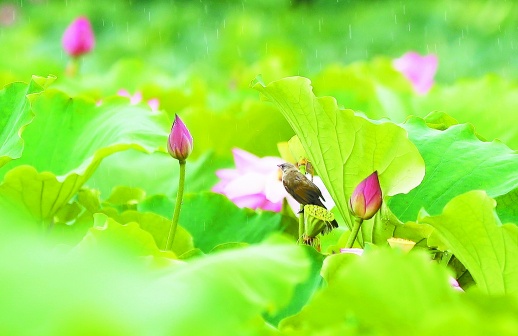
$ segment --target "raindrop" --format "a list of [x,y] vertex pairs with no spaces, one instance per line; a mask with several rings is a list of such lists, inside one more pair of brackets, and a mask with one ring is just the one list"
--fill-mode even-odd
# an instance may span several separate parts
[[411,25],[409,22],[408,26],[408,30],[411,31]]
[[349,26],[349,38],[352,39],[352,27],[350,23]]
[[397,25],[397,14],[394,14],[395,25],[396,23]]

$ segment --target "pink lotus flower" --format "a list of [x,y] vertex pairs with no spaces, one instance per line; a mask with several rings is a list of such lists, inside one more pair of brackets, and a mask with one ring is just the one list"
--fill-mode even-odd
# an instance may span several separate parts
[[350,208],[353,215],[364,220],[371,219],[380,208],[382,203],[382,194],[377,171],[375,171],[361,182],[355,189],[349,201]]
[[401,57],[393,61],[394,68],[403,74],[412,84],[415,91],[420,94],[425,94],[432,88],[434,81],[434,77],[436,73],[438,65],[438,60],[436,56],[432,54],[424,56],[422,56],[414,52],[408,52]]
[[[291,207],[296,214],[299,210],[299,205],[285,190],[281,180],[281,174],[277,165],[284,163],[286,161],[277,157],[266,157],[260,158],[252,154],[241,149],[235,148],[233,153],[236,169],[222,169],[217,171],[216,175],[221,179],[211,190],[225,195],[239,207],[245,207],[255,209],[261,209],[279,212],[282,208],[283,199],[286,197]],[[325,188],[320,178],[315,177],[313,182],[319,187],[328,203],[324,203],[328,209],[332,208],[335,204],[331,201],[331,197]]]
[[175,115],[175,119],[173,123],[171,131],[168,138],[167,148],[170,155],[174,158],[180,161],[185,161],[188,156],[189,156],[193,149],[193,139],[189,131],[178,115]]
[[0,26],[11,26],[16,20],[17,13],[17,9],[15,5],[11,4],[3,4],[1,5],[0,6]]
[[[134,95],[131,95],[128,91],[124,89],[120,89],[117,93],[117,95],[124,97],[126,97],[130,99],[130,104],[135,105],[141,102],[142,102],[142,94],[140,91],[136,91]],[[153,98],[149,100],[147,102],[152,111],[157,111],[159,107],[159,100],[155,98]]]
[[94,35],[89,20],[85,17],[79,17],[68,26],[65,31],[62,39],[62,43],[63,47],[67,53],[73,57],[77,57],[81,55],[89,52],[93,49],[95,42]]

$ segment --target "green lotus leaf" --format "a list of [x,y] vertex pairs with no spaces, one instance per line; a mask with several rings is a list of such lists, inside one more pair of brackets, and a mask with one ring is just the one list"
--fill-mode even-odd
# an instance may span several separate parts
[[12,83],[4,87],[0,92],[0,137],[3,141],[0,145],[0,167],[12,160],[20,157],[24,148],[24,142],[21,137],[23,130],[33,119],[33,114],[31,110],[29,95],[34,95],[42,91],[55,77],[44,78],[33,76],[32,81],[28,84],[18,82]]
[[5,165],[0,171],[0,175],[4,176],[4,181],[0,188],[0,198],[13,198],[19,201],[36,220],[50,221],[59,208],[67,203],[93,173],[102,159],[114,153],[130,149],[149,152],[164,148],[168,129],[167,122],[161,116],[152,114],[147,109],[126,105],[123,99],[108,100],[98,107],[91,101],[79,98],[71,98],[58,91],[50,89],[36,96],[32,103],[32,108],[35,115],[33,122],[24,130],[23,137],[25,148],[22,157]]
[[518,294],[518,261],[515,257],[518,253],[518,227],[514,224],[502,224],[494,212],[495,201],[483,191],[471,191],[453,198],[445,207],[441,215],[433,216],[427,216],[419,219],[419,222],[433,226],[449,249],[462,263],[470,272],[479,288],[484,292],[491,294]]
[[518,223],[518,187],[503,195],[494,198],[497,203],[496,210],[501,221],[505,223],[507,222]]
[[300,139],[312,164],[328,189],[348,226],[352,226],[348,208],[348,200],[358,183],[377,169],[384,197],[408,192],[420,183],[424,175],[424,163],[417,149],[410,141],[405,130],[395,124],[387,122],[373,122],[357,115],[351,110],[340,110],[332,97],[315,98],[308,78],[292,77],[270,83],[266,86],[258,82],[253,86],[269,101],[279,108]]
[[125,186],[118,186],[113,189],[111,194],[109,198],[104,202],[111,206],[120,207],[130,207],[136,205],[144,199],[146,194],[144,190],[138,188],[134,188]]
[[474,125],[477,133],[490,140],[498,139],[513,149],[518,149],[518,134],[513,127],[508,126],[518,122],[518,117],[514,112],[518,102],[518,86],[517,82],[492,74],[477,78],[460,80],[449,86],[438,86],[427,95],[421,98],[407,113],[422,116],[432,110],[441,110],[462,123],[468,122]]
[[[165,247],[171,225],[171,220],[169,219],[153,213],[145,213],[129,210],[113,217],[122,224],[133,222],[138,223],[141,228],[151,234],[155,241],[157,246],[162,249],[165,249]],[[179,256],[193,249],[194,249],[193,238],[187,230],[181,226],[177,226],[175,238],[172,247],[172,251],[178,256]]]
[[[224,195],[210,192],[204,192],[193,194],[185,194],[183,200],[179,221],[180,225],[188,231],[192,236],[196,247],[207,253],[218,245],[229,242],[258,243],[273,232],[285,232],[296,238],[298,230],[297,221],[290,217],[274,212],[239,208]],[[139,211],[149,211],[158,213],[168,218],[172,217],[173,202],[162,197],[152,197],[139,206]]]
[[305,250],[307,256],[310,263],[309,277],[303,282],[298,284],[295,288],[294,294],[289,304],[275,314],[267,316],[267,320],[276,326],[282,319],[295,314],[301,311],[301,310],[308,302],[314,294],[322,285],[322,277],[319,275],[322,268],[322,264],[324,260],[324,256],[312,247],[307,245],[301,245],[301,248]]
[[403,126],[409,133],[410,138],[418,148],[426,164],[426,174],[424,180],[419,186],[408,193],[394,196],[390,201],[390,208],[399,219],[403,221],[415,220],[420,209],[424,208],[430,215],[437,215],[452,198],[471,190],[486,190],[489,196],[494,197],[504,195],[518,186],[518,155],[504,144],[496,140],[492,142],[484,142],[479,140],[475,134],[472,126],[468,124],[454,125],[443,131],[436,130],[428,127],[423,119],[416,117],[411,117]]
[[303,146],[299,138],[295,134],[288,142],[289,149],[290,151],[292,156],[295,160],[295,162],[299,162],[303,159],[307,159],[307,155]]
[[163,251],[158,248],[155,241],[150,233],[140,228],[136,222],[129,222],[124,225],[109,217],[104,214],[94,214],[94,227],[91,228],[82,240],[73,250],[83,253],[91,249],[112,249],[115,247],[122,253],[133,256],[150,256],[168,258],[172,259],[176,257],[175,254],[169,251]]
[[[106,199],[111,194],[113,189],[119,186],[138,188],[144,190],[148,196],[161,194],[174,197],[178,188],[179,168],[179,162],[166,153],[158,152],[147,154],[137,150],[130,150],[116,153],[104,159],[91,177],[86,183],[89,187],[100,189],[102,198]],[[209,190],[218,180],[214,171],[232,165],[232,160],[218,157],[212,152],[207,152],[192,161],[189,157],[186,167],[185,192],[196,192]],[[131,162],[131,169],[128,169],[128,162]]]
[[[164,249],[171,225],[171,220],[155,213],[134,211],[139,206],[138,199],[143,197],[142,190],[132,188],[123,187],[115,189],[109,199],[113,203],[105,202],[101,204],[99,198],[99,192],[94,189],[82,188],[73,199],[59,210],[54,217],[54,221],[50,235],[57,243],[75,246],[95,224],[95,214],[104,214],[120,224],[136,223],[143,230],[150,234],[159,248]],[[171,249],[178,257],[194,249],[192,236],[182,227],[178,225],[175,240]]]
[[316,93],[334,96],[340,105],[349,107],[357,111],[362,111],[371,119],[389,118],[395,122],[403,122],[408,115],[416,95],[411,86],[410,82],[391,65],[393,60],[385,57],[376,57],[368,61],[357,61],[346,65],[336,64],[331,64],[326,67],[314,77],[313,84]]
[[333,335],[342,334],[346,331],[350,334],[361,334],[361,329],[375,335],[394,334],[416,333],[429,327],[429,323],[435,320],[436,312],[455,303],[457,294],[449,284],[446,269],[430,262],[426,253],[406,253],[388,248],[382,248],[364,252],[364,256],[348,255],[332,255],[326,259],[323,272],[329,284],[316,293],[300,313],[281,321],[279,328],[285,335],[307,335],[316,329],[321,334]]
[[100,254],[92,250],[63,254],[42,244],[41,240],[31,239],[27,236],[9,237],[10,245],[4,237],[0,237],[0,254],[11,256],[2,262],[2,279],[0,309],[4,312],[0,318],[2,332],[11,335],[19,335],[33,332],[39,335],[76,335],[80,334],[143,335],[151,333],[158,335],[225,335],[232,334],[245,335],[264,334],[266,326],[262,314],[276,311],[285,306],[292,296],[295,286],[305,280],[308,274],[309,262],[303,250],[285,239],[272,239],[261,244],[234,250],[230,250],[172,265],[165,265],[157,270],[141,266],[144,258],[118,252],[119,246],[126,246],[137,254],[151,253],[154,248],[145,244],[151,237],[142,240],[144,231],[132,226],[119,226],[107,219],[107,229],[98,231],[90,236],[90,242],[97,244],[104,242],[113,247]]

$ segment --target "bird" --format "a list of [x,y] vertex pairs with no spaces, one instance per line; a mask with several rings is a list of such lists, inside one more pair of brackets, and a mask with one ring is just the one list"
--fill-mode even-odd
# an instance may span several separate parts
[[[283,163],[277,166],[282,170],[282,181],[285,189],[297,202],[303,205],[316,205],[327,209],[322,201],[325,201],[321,191],[315,184],[299,171],[299,169],[290,163]],[[330,223],[334,228],[339,227],[335,219]]]

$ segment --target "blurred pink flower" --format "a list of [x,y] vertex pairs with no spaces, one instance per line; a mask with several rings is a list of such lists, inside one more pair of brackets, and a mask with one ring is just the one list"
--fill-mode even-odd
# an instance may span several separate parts
[[[130,104],[135,105],[141,102],[142,102],[142,95],[140,91],[136,91],[134,95],[131,95],[128,91],[124,89],[120,89],[117,93],[117,95],[124,97],[126,97],[130,99]],[[152,111],[157,111],[159,107],[159,101],[157,98],[153,98],[149,100],[147,102]]]
[[282,200],[287,194],[279,177],[279,170],[277,165],[284,162],[281,158],[273,157],[268,157],[260,158],[250,153],[236,147],[232,151],[234,158],[236,169],[222,169],[215,172],[220,181],[211,190],[225,195],[239,207],[246,207],[254,209],[260,208],[265,210],[280,211],[282,207]]
[[62,39],[62,43],[63,47],[67,53],[73,57],[77,57],[83,54],[90,52],[93,48],[95,43],[95,39],[94,34],[89,21],[86,17],[79,17],[70,24],[66,29],[63,35]]
[[[295,213],[299,211],[299,205],[285,190],[281,180],[282,175],[277,165],[286,162],[282,159],[277,157],[266,157],[260,158],[252,154],[241,149],[235,148],[233,153],[236,169],[222,169],[217,171],[216,174],[220,180],[211,190],[225,195],[239,207],[246,207],[254,209],[258,208],[277,212],[281,210],[284,197],[287,197],[288,202]],[[326,200],[332,200],[320,179],[316,176],[313,181],[321,190]],[[329,209],[335,204],[331,202],[324,203]]]
[[438,61],[437,56],[433,54],[422,56],[415,52],[408,52],[401,57],[393,60],[393,64],[394,68],[403,74],[412,84],[415,91],[420,94],[426,94],[431,88],[434,82],[434,77],[436,73],[438,65]]
[[151,98],[153,99],[149,99],[147,102],[150,107],[152,111],[157,111],[159,108],[159,100],[156,98]]
[[15,5],[11,4],[3,4],[1,5],[0,6],[0,26],[8,26],[12,25],[16,21],[17,9]]

